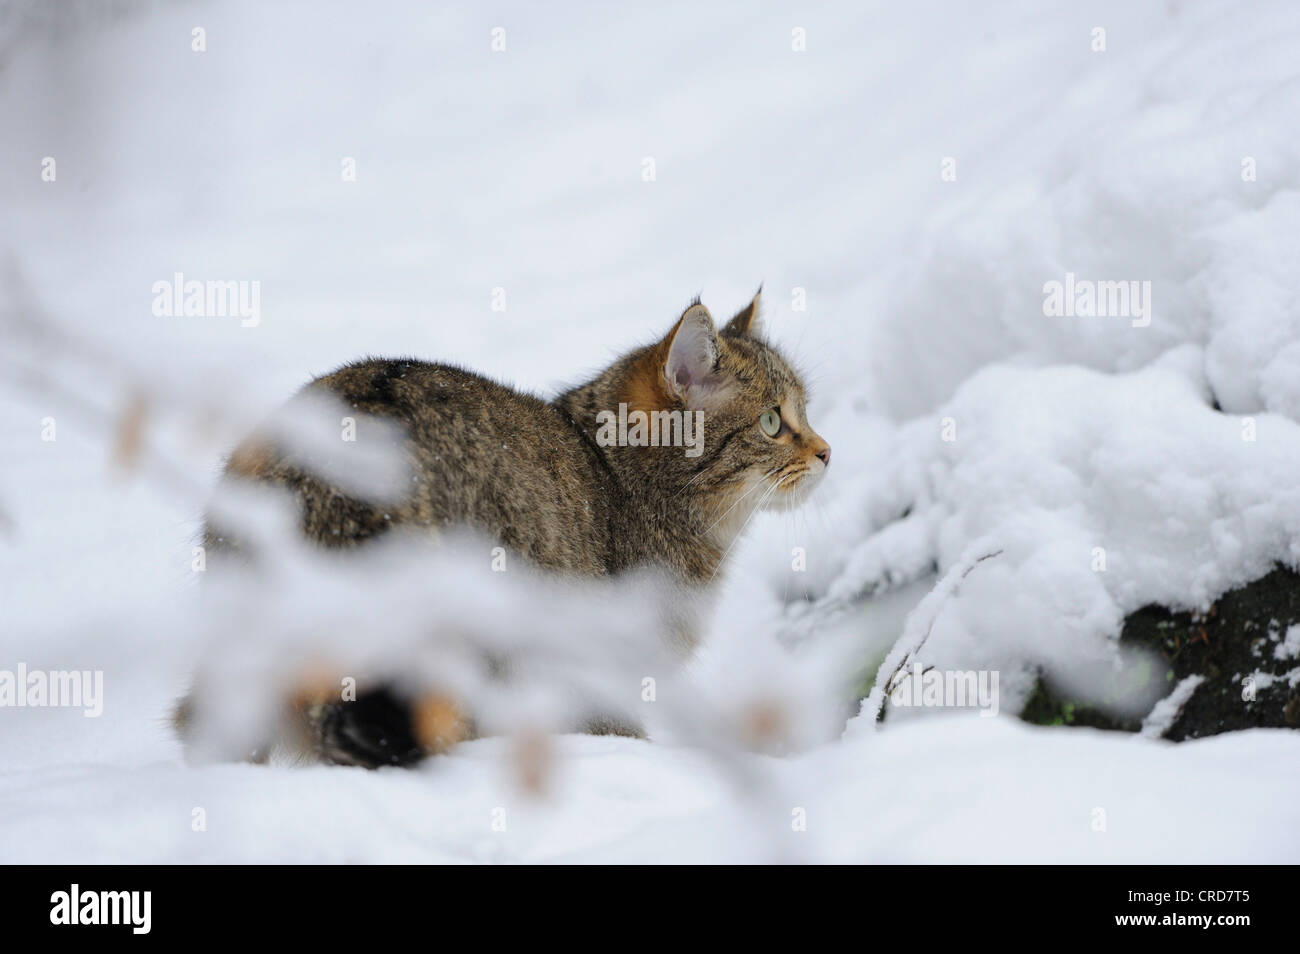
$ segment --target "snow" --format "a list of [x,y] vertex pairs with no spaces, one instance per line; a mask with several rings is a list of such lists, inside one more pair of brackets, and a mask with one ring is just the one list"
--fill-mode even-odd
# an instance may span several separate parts
[[[0,196],[7,220],[0,287],[0,669],[103,670],[104,714],[45,708],[0,709],[0,861],[857,861],[1295,862],[1300,859],[1300,733],[1261,729],[1186,742],[1019,724],[1013,716],[1040,668],[1064,681],[1116,656],[1122,617],[1148,602],[1195,610],[1278,563],[1300,567],[1300,67],[1300,9],[1289,3],[1092,4],[1085,12],[1009,0],[983,6],[826,4],[792,15],[727,4],[551,14],[519,4],[494,9],[239,3],[93,14],[76,30],[2,33]],[[307,379],[363,354],[411,354],[459,363],[549,393],[660,332],[695,292],[722,319],[762,282],[770,333],[810,375],[810,419],[833,446],[835,465],[804,512],[756,517],[730,571],[703,651],[677,674],[609,591],[559,594],[521,572],[487,584],[466,568],[487,551],[464,541],[463,558],[391,551],[406,571],[342,570],[293,550],[236,621],[213,610],[212,582],[191,570],[197,531],[224,452]],[[227,692],[255,715],[277,656],[311,643],[362,673],[407,660],[427,625],[469,622],[539,665],[519,698],[494,700],[503,737],[472,742],[414,772],[185,763],[163,720],[196,664],[230,655]],[[999,717],[903,710],[876,725],[887,679],[902,663],[1001,672]],[[175,275],[260,283],[260,320],[155,316],[151,288]],[[1151,283],[1151,317],[1046,315],[1044,287],[1065,280]],[[561,734],[579,694],[607,692],[646,717],[652,741]],[[382,619],[368,648],[337,640],[349,624]],[[843,733],[847,686],[878,689]],[[540,796],[519,778],[530,758],[545,768]],[[640,678],[659,675],[657,702],[642,703]],[[652,579],[625,596],[637,606],[656,597]],[[492,54],[490,29],[503,24],[508,48]],[[194,26],[206,28],[207,52],[190,50]],[[45,156],[57,159],[57,181],[40,181]],[[807,30],[807,52],[791,51],[793,28]],[[343,158],[356,158],[357,181],[340,180]],[[1272,652],[1295,658],[1291,631]]]
[[1283,638],[1273,649],[1274,658],[1281,660],[1300,657],[1300,623],[1289,626]]
[[1140,730],[1142,735],[1149,738],[1162,738],[1176,720],[1182,709],[1205,679],[1202,675],[1197,674],[1186,677],[1180,681],[1168,695],[1157,702],[1143,722]]
[[[758,803],[714,772],[708,760],[689,749],[638,740],[563,736],[555,744],[559,775],[545,800],[525,799],[501,767],[509,759],[505,740],[481,740],[415,772],[317,767],[286,771],[234,764],[187,771],[158,760],[141,760],[128,770],[75,763],[5,786],[6,861],[19,862],[400,862],[686,862],[796,860],[851,862],[1043,862],[1134,863],[1157,857],[1172,862],[1274,863],[1294,860],[1294,842],[1260,832],[1262,818],[1277,832],[1294,831],[1300,820],[1292,779],[1273,767],[1295,754],[1284,733],[1258,731],[1176,745],[1081,730],[1043,730],[1003,719],[945,718],[762,763],[766,784],[780,795]],[[207,830],[193,831],[194,809],[203,809]],[[1235,811],[1248,790],[1255,812]],[[793,828],[801,808],[807,830]]]
[[[1275,563],[1300,563],[1300,490],[1288,476],[1300,460],[1300,425],[1280,415],[1259,414],[1253,440],[1244,440],[1241,422],[1205,406],[1200,351],[1188,344],[1137,372],[1109,375],[1077,367],[1025,368],[994,366],[976,373],[934,416],[904,425],[890,454],[901,473],[918,478],[882,488],[889,498],[871,506],[912,511],[906,523],[915,540],[900,543],[898,530],[867,536],[847,558],[845,571],[828,586],[828,598],[842,599],[868,588],[883,573],[910,576],[917,565],[962,566],[971,559],[996,553],[961,582],[960,594],[936,588],[931,597],[943,611],[919,659],[962,668],[1013,670],[1030,664],[1068,682],[1080,659],[1106,658],[1125,615],[1149,603],[1201,610],[1227,589],[1261,576]],[[943,440],[942,419],[954,421],[954,440]]]

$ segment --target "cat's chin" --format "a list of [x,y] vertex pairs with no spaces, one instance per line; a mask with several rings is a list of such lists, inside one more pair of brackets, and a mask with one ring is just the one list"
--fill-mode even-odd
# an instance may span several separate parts
[[796,509],[804,504],[824,474],[824,470],[816,473],[810,472],[805,473],[788,489],[782,488],[767,497],[763,505],[763,510],[774,511],[786,511]]

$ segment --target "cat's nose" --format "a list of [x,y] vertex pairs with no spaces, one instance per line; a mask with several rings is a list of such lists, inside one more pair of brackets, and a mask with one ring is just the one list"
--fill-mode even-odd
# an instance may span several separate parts
[[829,444],[817,434],[811,434],[809,442],[812,447],[814,455],[821,460],[824,466],[829,466],[831,455],[831,449]]

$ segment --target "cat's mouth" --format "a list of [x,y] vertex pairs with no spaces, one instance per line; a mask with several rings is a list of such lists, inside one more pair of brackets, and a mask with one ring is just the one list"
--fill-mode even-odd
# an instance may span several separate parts
[[794,509],[803,504],[821,479],[825,471],[825,467],[815,468],[805,463],[798,463],[780,472],[774,478],[774,491],[766,495],[763,504],[764,509],[777,511]]

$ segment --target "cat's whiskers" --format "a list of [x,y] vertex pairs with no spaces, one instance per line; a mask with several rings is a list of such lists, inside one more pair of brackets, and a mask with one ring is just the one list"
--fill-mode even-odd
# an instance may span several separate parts
[[724,563],[731,550],[742,536],[748,524],[761,509],[763,504],[782,484],[785,480],[789,479],[789,475],[775,480],[750,513],[722,555],[709,579],[710,584]]
[[[761,474],[755,486],[750,488],[750,490],[745,492],[740,499],[762,486],[764,481],[778,473],[780,466],[769,469]],[[717,515],[718,511],[726,504],[725,500],[716,506],[706,519],[711,519]],[[733,508],[740,500],[738,500],[732,503]],[[737,481],[729,480],[724,485]],[[743,477],[739,479],[743,482]],[[731,508],[727,508],[729,513]],[[727,515],[723,513],[723,518]],[[713,528],[711,524],[710,529]]]
[[674,498],[682,494],[696,482],[703,478],[707,473],[707,469],[701,469],[697,474],[692,477],[674,494]]
[[[771,475],[771,471],[763,475],[755,485],[735,500],[725,512],[706,528],[703,535],[707,536],[708,533],[721,522],[747,497],[756,490],[764,486],[764,481]],[[714,510],[720,509],[721,505]]]

